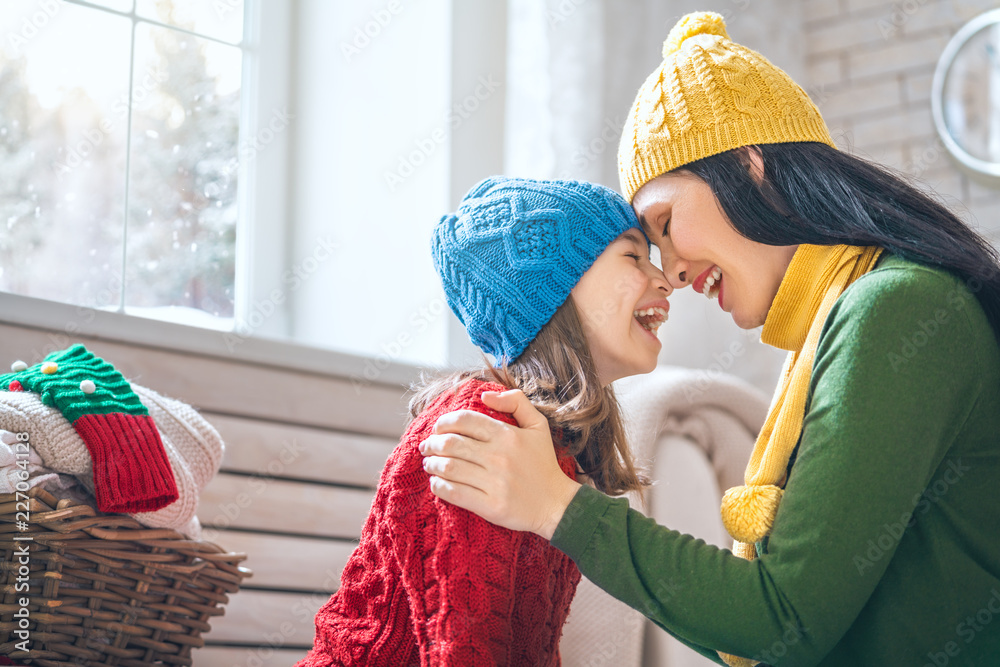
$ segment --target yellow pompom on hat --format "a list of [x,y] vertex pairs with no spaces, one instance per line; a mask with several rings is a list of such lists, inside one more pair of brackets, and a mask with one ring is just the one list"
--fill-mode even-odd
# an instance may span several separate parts
[[812,100],[786,73],[755,51],[733,42],[728,35],[723,17],[714,12],[697,12],[685,16],[673,27],[663,46],[663,62],[647,79],[638,92],[623,129],[618,156],[621,191],[630,202],[640,187],[653,178],[693,161],[746,145],[794,142],[820,142],[835,146],[824,121]]

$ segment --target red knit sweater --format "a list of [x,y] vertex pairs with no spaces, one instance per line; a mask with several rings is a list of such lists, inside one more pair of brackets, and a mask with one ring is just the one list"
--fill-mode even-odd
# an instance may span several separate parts
[[[505,391],[505,387],[470,379],[456,391],[443,394],[412,422],[383,470],[374,503],[357,546],[341,575],[341,587],[317,613],[314,647],[297,667],[356,666],[378,667],[445,666],[475,667],[500,665],[540,667],[559,666],[558,641],[580,576],[574,562],[537,535],[497,527],[469,512],[443,502],[431,493],[418,446],[429,434],[438,417],[453,410],[471,409],[513,424],[512,416],[492,411],[479,400],[483,390]],[[561,468],[574,477],[575,463],[569,455],[560,457]]]

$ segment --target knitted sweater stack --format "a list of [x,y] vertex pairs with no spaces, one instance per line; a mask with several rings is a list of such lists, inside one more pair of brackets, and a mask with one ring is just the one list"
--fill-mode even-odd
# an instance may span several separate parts
[[[373,506],[362,532],[361,541],[345,567],[340,588],[317,614],[314,647],[298,667],[344,666],[395,667],[417,665],[477,667],[499,665],[542,667],[559,665],[558,642],[580,574],[571,560],[538,536],[497,527],[470,513],[441,501],[431,493],[418,446],[429,435],[438,416],[459,409],[474,410],[512,424],[512,416],[492,411],[479,400],[482,391],[503,391],[505,387],[472,379],[454,391],[443,394],[412,422],[384,468]],[[575,460],[563,453],[559,463],[568,476],[575,477]]]

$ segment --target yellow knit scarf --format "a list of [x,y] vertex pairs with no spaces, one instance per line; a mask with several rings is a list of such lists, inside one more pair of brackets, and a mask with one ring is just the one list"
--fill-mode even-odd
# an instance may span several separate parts
[[[873,268],[882,252],[880,248],[842,245],[832,246],[799,245],[791,261],[766,318],[761,337],[763,343],[790,351],[765,423],[756,441],[745,475],[745,485],[729,489],[723,497],[721,511],[724,525],[734,540],[734,554],[749,560],[756,558],[755,544],[770,533],[783,492],[786,469],[801,432],[814,357],[822,328],[835,302],[850,284]],[[719,652],[724,661],[732,667],[751,667],[758,662]]]

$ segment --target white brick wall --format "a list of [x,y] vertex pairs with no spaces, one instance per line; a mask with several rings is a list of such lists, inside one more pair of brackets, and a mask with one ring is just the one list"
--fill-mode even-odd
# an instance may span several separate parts
[[840,0],[806,0],[803,4],[804,17],[807,22],[812,21],[817,21],[835,17],[841,14]]
[[807,83],[811,83],[815,87],[826,87],[843,82],[846,78],[845,73],[844,59],[840,53],[811,58],[807,65]]
[[872,10],[873,9],[884,9],[890,7],[891,3],[884,0],[846,0],[847,11],[851,13],[860,13]]
[[[848,51],[849,76],[855,81],[878,77],[893,77],[904,71],[923,70],[929,67],[932,71],[938,57],[943,50],[948,40],[948,34],[936,33],[921,33],[917,36],[908,36],[898,33],[891,37]],[[860,20],[861,25],[873,23],[872,18]]]
[[974,223],[996,243],[1000,240],[1000,182],[976,181],[960,169],[945,151],[934,130],[930,110],[930,90],[934,69],[945,44],[963,24],[983,11],[999,6],[996,0],[805,0],[802,7],[808,78],[803,83],[825,117],[839,146],[896,168],[940,195],[960,216]]

